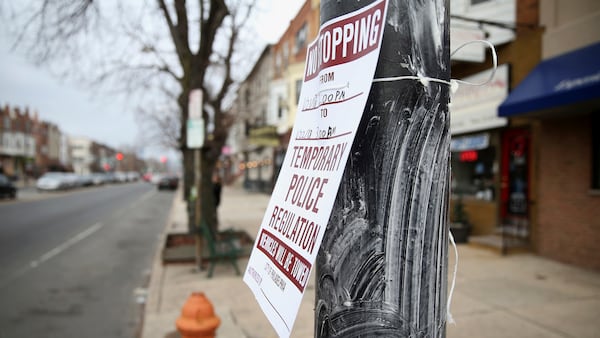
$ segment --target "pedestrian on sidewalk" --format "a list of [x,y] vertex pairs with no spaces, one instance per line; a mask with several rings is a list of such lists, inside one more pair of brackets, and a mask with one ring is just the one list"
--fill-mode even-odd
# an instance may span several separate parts
[[221,198],[222,186],[221,179],[218,173],[214,172],[212,177],[213,193],[213,198],[215,207],[214,216],[213,220],[214,220],[214,228],[215,232],[218,229],[219,225],[218,212],[218,208],[220,204]]
[[214,197],[215,209],[219,209],[218,208],[220,204],[222,187],[221,179],[218,173],[214,173],[213,176],[213,193]]

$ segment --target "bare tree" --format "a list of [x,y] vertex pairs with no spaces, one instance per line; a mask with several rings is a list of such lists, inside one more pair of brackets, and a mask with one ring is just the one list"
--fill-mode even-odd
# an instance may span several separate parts
[[162,143],[178,147],[183,154],[184,186],[186,197],[193,177],[192,153],[186,146],[186,124],[190,91],[200,88],[204,94],[203,117],[212,127],[201,153],[202,190],[201,195],[204,218],[211,224],[216,212],[213,201],[211,175],[226,139],[233,117],[227,115],[226,107],[235,85],[235,67],[242,60],[236,54],[241,45],[240,41],[257,0],[148,0],[141,2],[78,0],[44,0],[0,5],[0,15],[19,28],[14,33],[16,46],[24,49],[35,63],[44,65],[61,75],[66,75],[89,85],[95,90],[100,88],[109,93],[120,95],[127,92],[127,101],[134,105],[147,124],[160,131],[156,136]]

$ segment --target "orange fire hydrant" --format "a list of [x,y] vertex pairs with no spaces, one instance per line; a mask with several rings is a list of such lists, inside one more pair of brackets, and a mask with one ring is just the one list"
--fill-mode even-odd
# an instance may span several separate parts
[[215,315],[214,309],[212,304],[202,292],[193,292],[188,298],[181,311],[181,315],[176,321],[176,327],[183,338],[214,338],[216,334],[216,330],[220,324],[220,318]]

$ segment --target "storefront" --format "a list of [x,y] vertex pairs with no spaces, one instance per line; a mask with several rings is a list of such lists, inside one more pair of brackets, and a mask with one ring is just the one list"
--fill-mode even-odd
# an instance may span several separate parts
[[273,160],[280,143],[279,137],[276,126],[266,125],[258,127],[249,128],[248,142],[249,146],[247,150],[244,154],[244,186],[247,190],[254,191],[258,191],[270,193],[273,188],[274,167]]
[[[451,114],[451,121],[450,128],[452,136],[451,143],[451,203],[450,210],[455,210],[456,203],[461,203],[466,214],[467,221],[471,228],[470,237],[485,236],[494,234],[498,225],[501,158],[502,150],[502,135],[503,129],[507,124],[507,119],[498,117],[497,112],[498,105],[507,97],[509,65],[501,65],[496,69],[494,78],[491,83],[484,86],[461,86],[451,98],[450,110]],[[482,83],[489,79],[492,74],[492,69],[461,79],[473,83]],[[451,222],[455,216],[451,211]]]
[[499,204],[500,212],[499,216],[500,232],[503,236],[503,249],[506,250],[510,247],[530,245],[531,197],[530,191],[531,145],[531,137],[529,128],[510,128],[503,131],[502,136],[502,146],[500,180],[501,178]]
[[499,116],[511,118],[511,125],[526,126],[509,128],[504,141],[507,151],[503,156],[501,199],[501,215],[505,222],[518,226],[523,218],[530,221],[529,234],[534,250],[542,255],[561,261],[600,270],[600,251],[597,247],[600,236],[600,123],[600,42],[592,45],[543,61],[514,89],[498,109]]

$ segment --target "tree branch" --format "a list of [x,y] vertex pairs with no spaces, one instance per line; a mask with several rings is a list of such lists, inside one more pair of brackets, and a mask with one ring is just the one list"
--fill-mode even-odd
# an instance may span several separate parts
[[[194,62],[200,65],[201,70],[207,68],[209,64],[209,60],[214,48],[214,43],[217,31],[221,25],[225,17],[229,14],[229,10],[224,0],[211,0],[211,4],[207,18],[204,17],[204,12],[200,12],[200,33],[199,48],[197,53],[194,58]],[[203,81],[203,73],[200,80]],[[204,6],[202,6],[203,11]]]
[[[176,10],[178,17],[178,22],[175,24],[172,19],[166,4],[164,0],[157,0],[160,9],[161,9],[163,16],[167,23],[168,28],[182,68],[186,69],[191,53],[187,39],[187,15],[183,23],[180,21],[179,14],[180,9],[176,8]],[[182,5],[185,11],[185,0],[176,0],[176,6]],[[181,34],[181,30],[185,27],[185,34]]]

